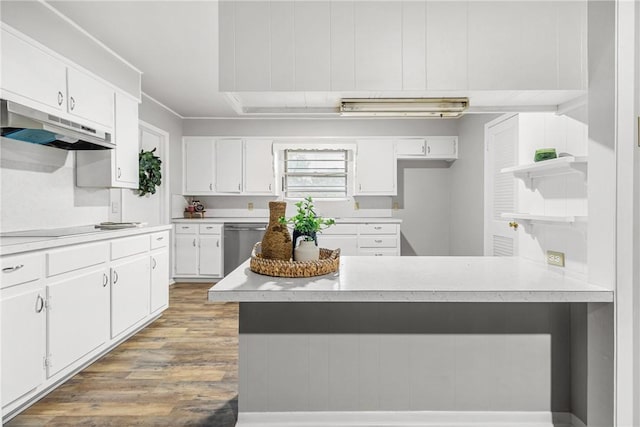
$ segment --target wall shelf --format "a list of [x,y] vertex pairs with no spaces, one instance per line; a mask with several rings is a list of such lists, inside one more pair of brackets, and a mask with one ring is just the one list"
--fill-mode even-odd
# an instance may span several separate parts
[[523,179],[530,179],[547,177],[575,173],[583,173],[586,177],[588,160],[587,156],[567,156],[554,159],[542,161],[525,165],[520,165],[501,169],[500,173],[511,173],[518,178]]
[[538,215],[534,215],[526,213],[502,213],[501,217],[505,219],[510,219],[533,223],[563,224],[569,225],[574,224],[586,223],[588,217],[584,216],[558,216]]

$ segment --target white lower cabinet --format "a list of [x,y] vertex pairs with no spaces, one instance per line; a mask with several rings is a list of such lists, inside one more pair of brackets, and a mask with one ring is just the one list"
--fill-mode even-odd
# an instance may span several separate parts
[[358,225],[358,255],[363,256],[400,256],[400,225],[389,223],[367,223]]
[[75,244],[1,257],[0,284],[0,352],[2,417],[11,416],[24,408],[26,404],[50,391],[90,362],[106,352],[160,314],[168,305],[169,263],[169,230],[158,229],[135,235]]
[[2,377],[1,386],[2,408],[6,406],[40,386],[44,380],[45,340],[46,321],[45,317],[44,304],[45,291],[41,284],[35,287],[28,284],[2,290],[2,295],[0,299],[1,325],[1,367]]
[[142,255],[133,259],[129,259],[112,264],[111,271],[111,338],[116,337],[146,317],[149,313],[150,295],[150,259],[148,255]]
[[51,283],[46,286],[47,306],[47,328],[48,338],[47,377],[51,377],[80,359],[109,340],[109,314],[110,298],[108,269],[100,268]]
[[222,277],[223,254],[222,228],[222,224],[217,223],[190,224],[178,223],[175,227],[174,277],[187,278],[213,278]]

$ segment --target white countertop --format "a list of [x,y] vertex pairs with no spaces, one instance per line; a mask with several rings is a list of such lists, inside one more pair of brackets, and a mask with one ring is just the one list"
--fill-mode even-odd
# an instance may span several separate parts
[[613,302],[613,291],[569,277],[540,265],[519,258],[491,257],[372,257],[342,256],[339,273],[311,278],[290,279],[259,275],[250,271],[248,260],[210,289],[208,295],[209,301],[266,302]]
[[[217,217],[207,217],[203,218],[196,218],[192,219],[184,218],[176,218],[172,219],[172,222],[177,223],[253,223],[268,223],[268,217],[235,217],[231,218]],[[386,217],[385,218],[377,217],[360,217],[356,218],[350,217],[352,218],[335,218],[336,223],[340,224],[345,223],[345,224],[356,223],[391,223],[398,224],[402,223],[402,219]]]
[[54,248],[63,246],[116,238],[156,232],[167,230],[171,230],[173,225],[168,225],[150,226],[112,230],[97,230],[93,233],[72,235],[59,237],[14,237],[0,236],[0,255],[7,255],[31,251]]

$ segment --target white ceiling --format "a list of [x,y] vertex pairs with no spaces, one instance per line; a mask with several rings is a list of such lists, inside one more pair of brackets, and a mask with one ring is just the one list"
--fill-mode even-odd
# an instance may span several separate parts
[[50,4],[127,61],[143,72],[142,91],[183,117],[215,117],[288,115],[293,116],[321,116],[334,115],[342,97],[427,97],[466,96],[470,98],[471,112],[486,112],[548,110],[580,96],[582,91],[521,91],[439,92],[248,92],[225,94],[218,91],[218,4],[215,0],[193,1],[179,0],[157,1],[65,1],[49,0]]

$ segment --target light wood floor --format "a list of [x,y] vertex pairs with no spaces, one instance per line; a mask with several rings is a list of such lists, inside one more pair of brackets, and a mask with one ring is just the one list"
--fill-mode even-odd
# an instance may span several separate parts
[[46,397],[6,424],[11,427],[20,426],[203,426],[234,427],[237,413],[237,377],[238,307],[236,303],[207,303],[207,290],[212,284],[177,284],[171,287],[169,308],[161,318],[71,379]]

